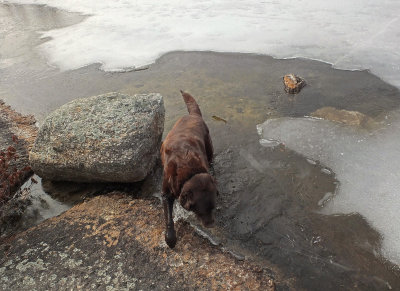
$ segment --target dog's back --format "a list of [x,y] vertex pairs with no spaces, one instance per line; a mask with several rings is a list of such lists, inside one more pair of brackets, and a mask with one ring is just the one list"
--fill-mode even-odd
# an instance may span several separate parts
[[183,183],[191,176],[198,173],[206,173],[209,167],[209,163],[212,160],[213,150],[208,128],[203,119],[199,106],[193,97],[189,94],[181,91],[184,100],[188,110],[189,114],[182,117],[176,122],[174,126],[168,134],[163,143],[161,149],[161,157],[164,168],[164,181],[166,178],[169,182],[169,190],[173,196],[178,197]]

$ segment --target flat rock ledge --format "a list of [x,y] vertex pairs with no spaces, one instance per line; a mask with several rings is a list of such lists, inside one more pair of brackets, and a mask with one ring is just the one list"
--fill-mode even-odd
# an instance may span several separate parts
[[164,241],[161,205],[158,199],[140,200],[131,198],[120,192],[115,192],[102,196],[98,196],[75,206],[60,216],[52,218],[33,228],[6,240],[0,241],[0,289],[5,290],[219,290],[275,290],[274,280],[271,276],[271,271],[249,260],[239,261],[231,255],[212,245],[205,239],[197,235],[187,223],[181,222],[176,223],[179,240],[177,246],[172,250],[167,247]]
[[94,182],[136,182],[144,179],[154,167],[159,151],[164,124],[165,111],[162,95],[154,93],[130,96],[117,93],[109,93],[107,94],[73,100],[51,113],[45,120],[40,129],[29,157],[30,163],[35,173],[44,178],[57,181]]

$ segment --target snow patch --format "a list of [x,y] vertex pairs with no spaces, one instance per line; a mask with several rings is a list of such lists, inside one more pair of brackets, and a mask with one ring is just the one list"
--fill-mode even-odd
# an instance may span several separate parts
[[[41,36],[53,38],[40,46],[51,62],[64,70],[70,70],[94,63],[102,63],[102,69],[109,71],[122,71],[152,63],[163,53],[177,50],[196,51],[241,52],[267,54],[279,58],[304,57],[328,62],[341,69],[367,69],[400,88],[400,55],[397,50],[400,40],[400,1],[396,0],[340,0],[336,1],[314,0],[290,0],[272,1],[250,0],[246,1],[234,0],[186,0],[133,1],[119,0],[108,1],[84,0],[12,0],[8,2],[27,4],[45,4],[69,11],[78,12],[89,16],[86,20],[74,26],[43,32]],[[0,0],[1,4],[9,1]]]

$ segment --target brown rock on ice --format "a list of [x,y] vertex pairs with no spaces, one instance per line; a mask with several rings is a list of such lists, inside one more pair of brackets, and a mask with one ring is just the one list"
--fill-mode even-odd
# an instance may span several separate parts
[[341,110],[333,107],[324,107],[317,110],[310,115],[313,117],[321,118],[323,119],[341,123],[354,126],[370,127],[374,123],[373,119],[360,112],[356,111]]
[[300,92],[300,91],[306,84],[305,80],[293,74],[288,74],[283,77],[283,82],[285,86],[285,92],[286,92],[290,94],[296,94]]

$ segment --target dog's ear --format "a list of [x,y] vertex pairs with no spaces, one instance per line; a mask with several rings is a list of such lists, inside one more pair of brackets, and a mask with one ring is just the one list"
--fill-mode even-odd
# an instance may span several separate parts
[[191,208],[193,204],[193,192],[191,190],[187,190],[189,191],[182,192],[179,197],[180,204],[187,210],[191,210]]

